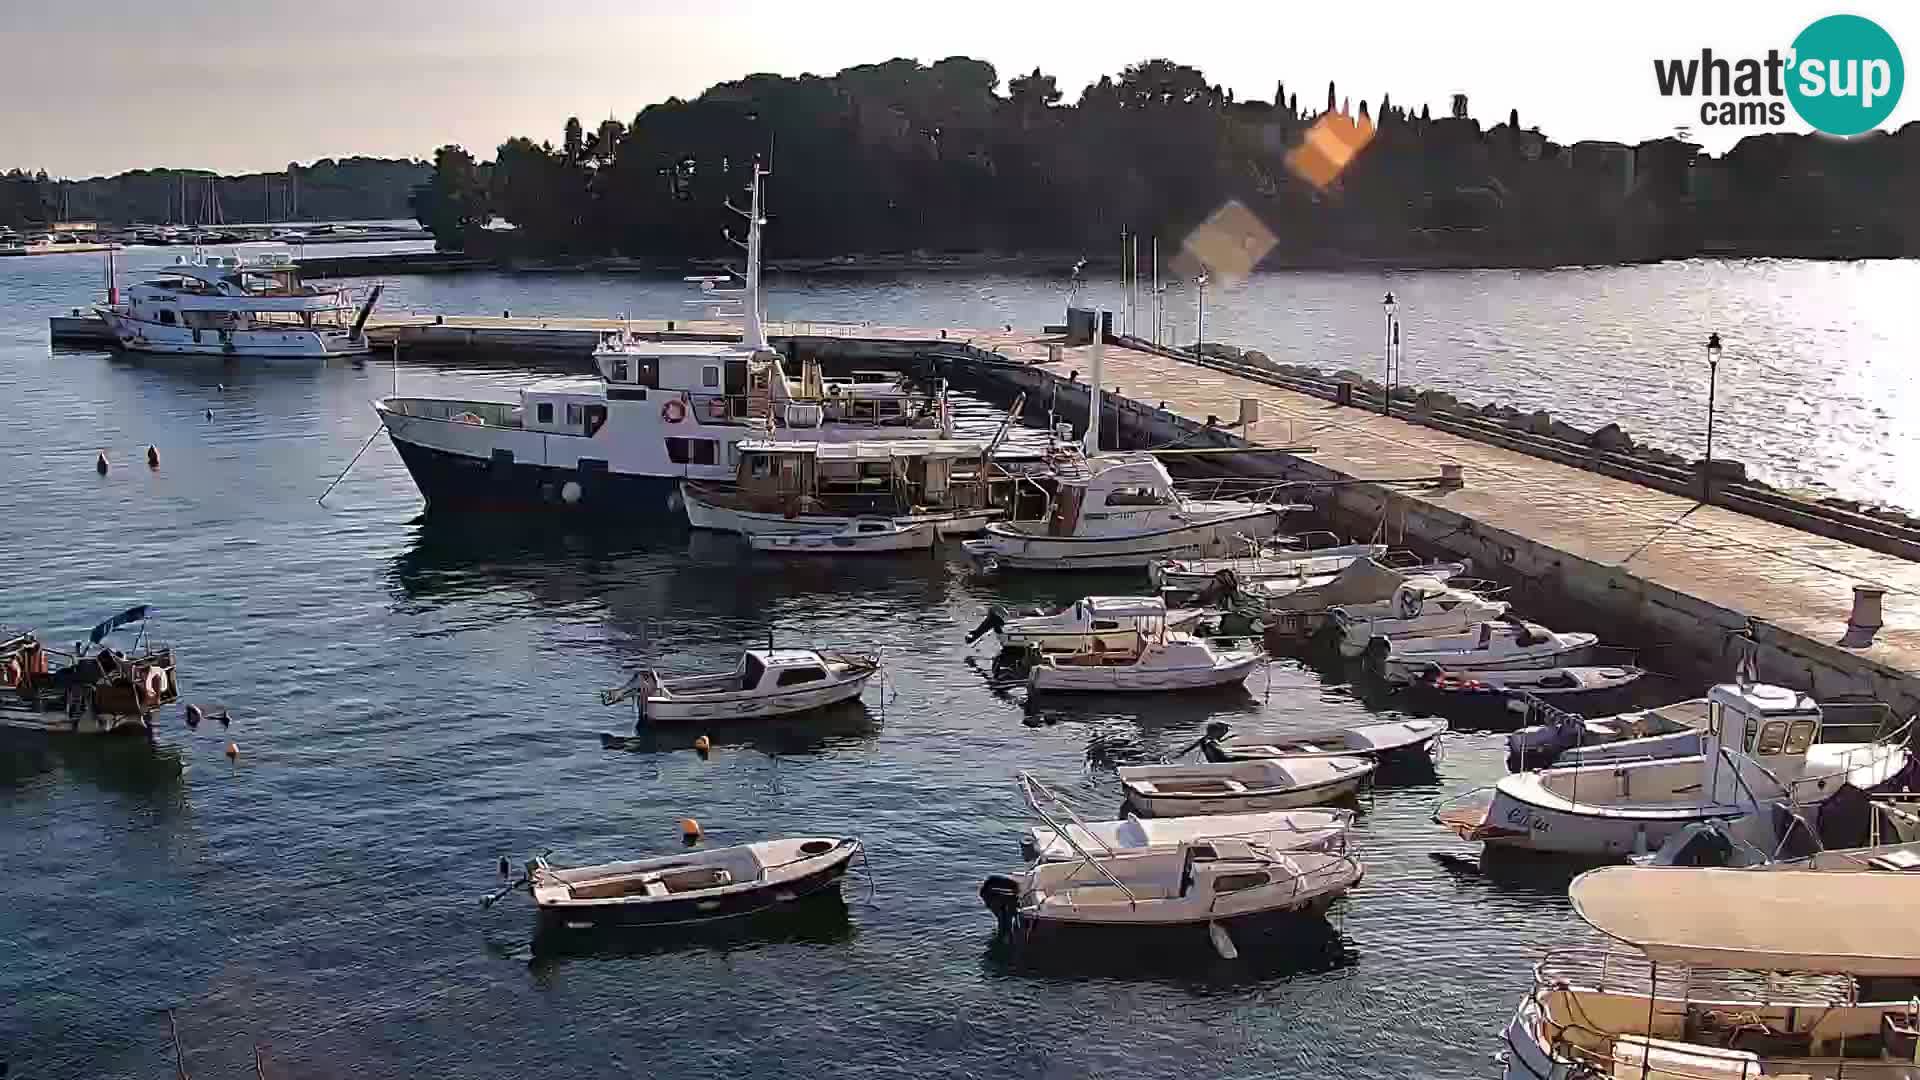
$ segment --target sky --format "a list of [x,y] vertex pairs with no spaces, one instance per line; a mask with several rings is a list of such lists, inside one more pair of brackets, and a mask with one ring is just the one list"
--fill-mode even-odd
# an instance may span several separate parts
[[[42,168],[57,176],[79,177],[139,168],[188,167],[234,172],[280,170],[289,162],[350,155],[428,158],[437,145],[459,142],[483,157],[513,134],[558,141],[565,118],[630,120],[643,106],[754,72],[829,74],[847,66],[905,56],[928,62],[955,54],[985,59],[1005,78],[1039,67],[1058,78],[1070,101],[1088,83],[1138,60],[1161,56],[1197,67],[1242,99],[1271,99],[1277,80],[1317,107],[1331,78],[1343,97],[1445,109],[1453,92],[1468,93],[1472,112],[1490,126],[1518,108],[1522,123],[1560,141],[1653,139],[1683,126],[1716,153],[1757,129],[1717,130],[1698,123],[1697,104],[1657,94],[1652,59],[1696,55],[1704,45],[1735,58],[1786,47],[1809,21],[1843,10],[1873,18],[1920,61],[1920,4],[1874,0],[1839,9],[1818,3],[1618,0],[1598,4],[1388,0],[1058,4],[973,0],[955,6],[919,0],[708,0],[668,3],[657,0],[182,0],[84,3],[0,0],[11,101],[0,112],[0,167]],[[1920,118],[1920,88],[1907,93],[1885,127]]]

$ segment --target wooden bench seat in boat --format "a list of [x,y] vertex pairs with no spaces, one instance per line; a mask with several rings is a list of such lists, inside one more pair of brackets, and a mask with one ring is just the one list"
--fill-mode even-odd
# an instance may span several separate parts
[[1201,779],[1196,778],[1158,781],[1135,781],[1134,785],[1145,795],[1161,794],[1235,794],[1249,791],[1248,787],[1242,782],[1232,778],[1214,779]]
[[725,868],[695,866],[661,871],[650,871],[638,874],[625,874],[579,882],[568,882],[568,895],[575,899],[613,899],[629,896],[657,896],[722,887],[732,882],[732,876]]

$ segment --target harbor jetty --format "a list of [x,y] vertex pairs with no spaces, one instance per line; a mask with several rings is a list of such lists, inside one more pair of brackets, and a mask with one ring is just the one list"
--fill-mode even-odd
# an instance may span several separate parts
[[[1920,548],[1897,527],[1810,503],[1763,499],[1733,485],[1704,502],[1688,477],[1563,444],[1400,407],[1388,414],[1377,398],[1119,337],[1104,352],[1103,444],[1114,448],[1314,446],[1313,455],[1216,453],[1192,464],[1218,475],[1309,483],[1333,524],[1357,535],[1379,534],[1441,556],[1471,559],[1477,574],[1501,580],[1535,610],[1574,612],[1612,639],[1656,645],[1705,674],[1725,676],[1752,640],[1762,678],[1828,697],[1869,693],[1908,713],[1920,708]],[[1090,351],[1056,333],[795,322],[768,325],[772,345],[786,353],[868,364],[934,363],[953,382],[1006,400],[1021,391],[1062,420],[1085,422]],[[366,332],[381,347],[415,351],[587,358],[602,334],[622,328],[663,337],[727,340],[737,333],[728,322],[512,317],[408,315],[375,319]],[[100,344],[105,328],[77,310],[50,325],[55,343]],[[1442,477],[1459,482],[1417,487],[1368,482]]]

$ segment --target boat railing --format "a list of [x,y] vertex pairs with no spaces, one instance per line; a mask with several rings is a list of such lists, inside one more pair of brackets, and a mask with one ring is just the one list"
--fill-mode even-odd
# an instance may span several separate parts
[[1601,943],[1579,943],[1552,949],[1534,967],[1535,990],[1574,989],[1614,995],[1721,1003],[1738,1002],[1761,1005],[1823,1006],[1848,1004],[1857,999],[1857,986],[1848,975],[1689,967],[1677,964],[1654,965],[1642,952]]
[[[1869,847],[1877,847],[1889,843],[1909,843],[1920,839],[1920,792],[1887,792],[1874,795],[1870,803],[1877,812],[1870,815]],[[1894,835],[1890,840],[1884,833],[1888,825],[1893,829]]]
[[[1288,901],[1296,900],[1310,884],[1317,884],[1323,881],[1337,881],[1360,870],[1359,861],[1355,854],[1343,849],[1335,851],[1314,852],[1334,856],[1314,868],[1292,875]],[[1289,859],[1261,844],[1249,842],[1249,846],[1270,865],[1298,865],[1298,861]],[[1234,895],[1215,893],[1209,903],[1209,912],[1216,912],[1222,897]]]
[[399,397],[385,399],[382,404],[386,411],[406,417],[445,422],[504,428],[519,428],[525,426],[515,413],[519,406],[510,403],[472,400]]
[[1028,772],[1022,771],[1017,775],[1020,789],[1030,809],[1061,839],[1080,855],[1085,865],[1090,866],[1126,896],[1130,906],[1138,906],[1138,896],[1082,846],[1072,829],[1063,826],[1050,815],[1043,804],[1051,805],[1060,809],[1070,821],[1098,844],[1109,858],[1117,853],[1086,825],[1068,803]]
[[1811,787],[1819,792],[1826,792],[1829,783],[1837,778],[1843,781],[1855,770],[1873,765],[1885,760],[1892,751],[1906,747],[1910,741],[1915,720],[1910,718],[1892,733],[1886,733],[1873,741],[1854,746],[1841,753],[1838,767],[1815,776],[1801,776],[1783,785],[1796,805],[1800,802],[1800,794],[1803,787]]

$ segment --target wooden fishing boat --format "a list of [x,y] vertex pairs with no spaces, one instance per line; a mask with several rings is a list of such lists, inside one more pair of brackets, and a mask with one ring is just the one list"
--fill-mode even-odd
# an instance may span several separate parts
[[810,896],[837,890],[851,860],[862,851],[861,843],[853,837],[805,837],[765,841],[638,860],[559,870],[538,857],[527,864],[525,881],[544,923],[548,928],[581,931],[623,926],[637,927],[703,923],[758,915],[794,904]]
[[1124,766],[1117,770],[1129,806],[1135,813],[1157,817],[1175,817],[1199,814],[1231,814],[1290,809],[1323,805],[1353,796],[1374,774],[1378,763],[1360,756],[1316,756],[1215,763]]
[[675,723],[699,720],[734,720],[785,716],[856,699],[881,668],[877,653],[796,649],[749,649],[732,672],[666,678],[651,669],[641,671],[621,687],[602,692],[602,702],[608,705],[634,700],[641,723]]
[[1027,673],[1030,691],[1149,692],[1202,689],[1241,683],[1266,656],[1257,646],[1234,648],[1216,647],[1212,642],[1182,634],[1157,632],[1150,635],[1136,631],[1132,641],[1120,649],[1108,649],[1101,638],[1094,638],[1088,649],[1069,654],[1043,653]]
[[1053,612],[1015,613],[996,605],[965,639],[969,645],[990,633],[997,633],[1003,649],[1036,649],[1042,652],[1078,652],[1093,648],[1096,638],[1108,651],[1129,649],[1137,634],[1164,625],[1171,630],[1188,627],[1217,612],[1199,608],[1170,609],[1160,597],[1116,596],[1091,596]]
[[1401,691],[1430,709],[1456,715],[1474,713],[1495,718],[1526,713],[1528,700],[1545,700],[1558,708],[1589,712],[1608,703],[1630,701],[1647,671],[1634,665],[1560,667],[1531,669],[1452,672],[1436,664],[1420,673]]
[[106,637],[120,627],[144,622],[151,610],[144,604],[129,609],[93,627],[89,641],[70,652],[48,648],[32,632],[0,633],[0,731],[31,735],[88,735],[148,732],[157,709],[178,701],[177,673],[171,648],[147,644],[143,634],[126,653],[102,644]]
[[838,529],[815,532],[748,534],[748,542],[755,551],[791,554],[888,554],[909,551],[926,551],[933,547],[940,535],[940,528],[932,522],[901,523],[885,518],[864,517],[854,519]]

